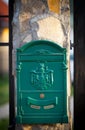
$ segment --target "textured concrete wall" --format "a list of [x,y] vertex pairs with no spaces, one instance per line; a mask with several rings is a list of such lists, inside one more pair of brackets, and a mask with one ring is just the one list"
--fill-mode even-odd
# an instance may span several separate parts
[[[70,13],[69,4],[69,0],[60,0],[60,13],[58,14],[53,12],[49,10],[48,6],[48,2],[45,0],[32,0],[34,1],[28,0],[18,0],[15,2],[14,15],[12,24],[13,26],[13,54],[15,55],[16,48],[17,48],[28,42],[32,40],[45,39],[47,39],[58,43],[62,46],[67,48],[67,49],[69,53],[70,45],[69,47],[70,39]],[[15,69],[14,61],[15,62],[14,60],[13,65]],[[15,70],[14,68],[13,72],[13,74]],[[69,54],[68,55],[69,57]],[[15,58],[14,59],[15,61]]]
[[[49,10],[48,6],[46,2],[47,1],[43,0],[32,0],[34,1],[29,0],[25,1],[21,0],[22,1],[17,0],[15,6],[15,11],[13,21],[13,26],[14,30],[13,34],[14,38],[13,42],[14,48],[20,47],[22,45],[29,41],[34,40],[31,33],[32,29],[36,31],[37,32],[40,26],[38,26],[40,25],[36,22],[44,20],[42,21],[46,22],[45,24],[46,26],[47,23],[47,28],[52,28],[53,26],[53,29],[51,31],[55,30],[54,29],[54,26],[60,26],[61,23],[61,27],[57,27],[55,31],[55,33],[64,33],[64,36],[66,39],[65,43],[62,43],[64,47],[65,46],[69,43],[69,32],[70,28],[69,26],[70,20],[69,18],[70,14],[69,5],[68,1],[70,0],[62,0],[60,6],[61,4],[60,8],[61,7],[60,9],[61,13],[57,14],[58,13],[54,13],[50,11]],[[43,30],[44,28],[46,32],[46,27],[45,25],[45,28],[43,24]],[[63,41],[63,39],[61,35],[60,36],[58,35],[61,40],[61,37]],[[50,19],[48,18],[53,17],[53,20]],[[32,26],[31,28],[31,24],[35,24]],[[51,24],[49,20],[53,21],[51,22]],[[46,38],[46,34],[45,37],[42,38]],[[60,43],[63,42],[62,40]],[[58,22],[58,23],[56,22],[57,20]],[[54,33],[53,31],[52,35]],[[42,34],[43,36],[43,31]],[[45,1],[44,3],[43,1],[44,1]],[[16,42],[17,40],[17,44]],[[63,2],[64,1],[66,2]],[[46,18],[46,21],[45,20]],[[38,37],[37,38],[38,40]],[[55,42],[55,39],[54,40]]]

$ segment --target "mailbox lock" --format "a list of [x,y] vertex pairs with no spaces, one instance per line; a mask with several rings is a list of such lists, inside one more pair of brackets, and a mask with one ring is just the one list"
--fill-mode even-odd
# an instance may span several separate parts
[[40,98],[44,98],[45,96],[42,92],[40,95]]

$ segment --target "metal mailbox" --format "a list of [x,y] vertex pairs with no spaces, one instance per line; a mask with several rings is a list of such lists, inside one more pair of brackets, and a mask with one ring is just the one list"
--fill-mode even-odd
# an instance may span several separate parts
[[17,70],[16,81],[17,103],[17,107],[16,118],[17,123],[27,124],[44,123],[66,123],[68,122],[67,105],[67,71],[66,54],[66,50],[67,49],[63,48],[57,44],[50,41],[44,40],[40,40],[36,41],[33,41],[17,49],[17,65],[16,72]]

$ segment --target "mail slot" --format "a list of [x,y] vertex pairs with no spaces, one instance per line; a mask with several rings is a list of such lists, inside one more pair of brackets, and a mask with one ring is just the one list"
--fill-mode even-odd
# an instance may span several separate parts
[[56,43],[50,42],[52,41],[43,40],[39,40],[37,41],[33,41],[28,43],[17,49],[17,53],[16,54],[17,58],[16,65],[16,96],[16,102],[17,106],[16,117],[16,122],[22,124],[33,124],[38,123],[36,124],[51,123],[66,123],[68,122],[67,105],[67,69],[66,52],[66,48],[64,48],[60,46]]

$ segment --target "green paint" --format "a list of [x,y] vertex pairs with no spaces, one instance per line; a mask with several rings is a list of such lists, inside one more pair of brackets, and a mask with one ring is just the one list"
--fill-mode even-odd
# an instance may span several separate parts
[[66,54],[66,50],[67,49],[63,48],[57,44],[50,41],[43,40],[39,40],[37,41],[33,41],[29,43],[26,44],[20,48],[17,49],[17,65],[16,72],[17,70],[16,80],[17,104],[17,108],[16,119],[17,123],[23,124],[28,123],[26,124],[32,123],[30,124],[35,124],[42,123],[40,124],[47,123],[67,123],[68,121],[67,108],[67,67]]

